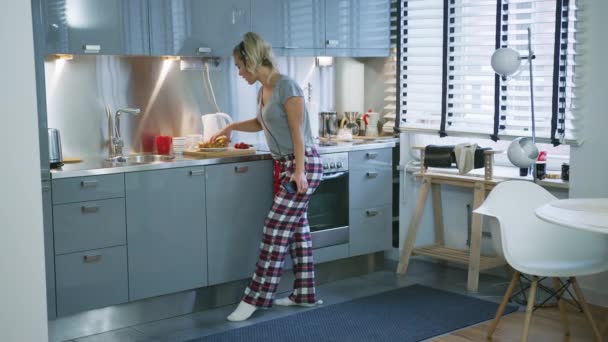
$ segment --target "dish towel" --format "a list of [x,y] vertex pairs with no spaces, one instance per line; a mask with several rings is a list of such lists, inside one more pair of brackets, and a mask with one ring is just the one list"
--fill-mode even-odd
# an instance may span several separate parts
[[462,144],[457,144],[454,148],[455,155],[456,159],[456,163],[460,174],[465,174],[474,168],[475,152],[477,148],[477,144],[461,143]]

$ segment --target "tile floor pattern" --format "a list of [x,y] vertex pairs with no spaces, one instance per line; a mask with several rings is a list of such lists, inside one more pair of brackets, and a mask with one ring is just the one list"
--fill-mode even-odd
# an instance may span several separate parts
[[[187,340],[249,325],[309,310],[314,310],[314,308],[297,308],[277,307],[255,313],[252,319],[244,322],[228,322],[225,317],[235,308],[235,304],[227,306],[191,314],[143,324],[95,335],[88,336],[69,341],[82,342],[174,342]],[[396,265],[389,264],[386,270],[374,272],[363,276],[350,278],[317,286],[318,298],[323,299],[326,305],[334,304],[418,283],[435,288],[463,294],[466,294],[466,270],[442,266],[438,264],[416,260],[412,260],[406,276],[397,276],[394,271]],[[479,290],[474,296],[483,299],[500,302],[508,284],[508,279],[491,275],[481,275]],[[287,294],[283,293],[279,297]]]

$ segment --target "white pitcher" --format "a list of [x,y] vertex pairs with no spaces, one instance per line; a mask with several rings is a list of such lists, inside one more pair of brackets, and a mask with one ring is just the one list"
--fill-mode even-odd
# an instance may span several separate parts
[[232,118],[228,114],[222,113],[213,113],[211,114],[205,114],[201,116],[203,132],[203,141],[207,141],[217,132],[225,127],[229,124],[233,122]]

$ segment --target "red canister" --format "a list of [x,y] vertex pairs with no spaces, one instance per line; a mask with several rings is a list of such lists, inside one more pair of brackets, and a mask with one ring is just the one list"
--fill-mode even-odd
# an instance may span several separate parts
[[167,155],[171,153],[172,137],[170,136],[164,136],[160,135],[162,136],[156,136],[156,145],[157,153]]

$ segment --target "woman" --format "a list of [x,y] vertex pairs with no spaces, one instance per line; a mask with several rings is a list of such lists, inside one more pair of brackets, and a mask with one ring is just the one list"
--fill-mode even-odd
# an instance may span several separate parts
[[[234,312],[226,318],[231,321],[240,321],[248,319],[258,308],[269,308],[274,304],[287,306],[292,305],[308,306],[317,304],[315,296],[315,283],[311,239],[307,218],[307,207],[311,196],[320,183],[322,175],[322,163],[315,146],[311,131],[308,114],[304,104],[303,92],[295,81],[277,71],[270,47],[258,34],[250,32],[245,34],[243,40],[233,50],[234,59],[240,75],[251,85],[260,82],[262,86],[259,92],[256,118],[234,123],[226,127],[213,136],[212,141],[223,134],[229,138],[233,130],[248,132],[264,131],[267,143],[275,163],[275,193],[274,202],[264,223],[264,234],[260,247],[260,254],[252,280],[246,289],[244,297]],[[280,280],[284,259],[288,252],[291,254],[295,278],[293,291],[289,297],[272,301]],[[298,192],[289,192],[282,186],[293,181]]]

